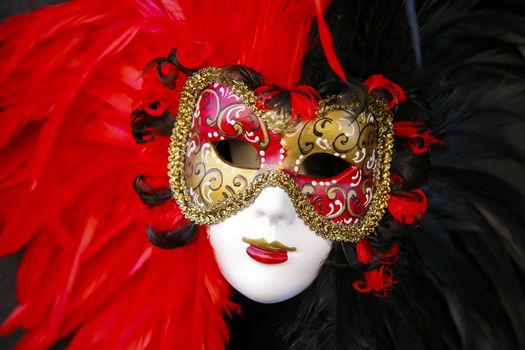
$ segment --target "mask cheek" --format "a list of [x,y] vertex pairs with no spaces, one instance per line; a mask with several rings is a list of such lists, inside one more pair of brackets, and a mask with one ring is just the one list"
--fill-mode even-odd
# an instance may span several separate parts
[[374,186],[372,173],[367,174],[355,166],[351,166],[342,173],[334,177],[325,179],[316,179],[303,175],[298,175],[296,179],[302,191],[320,215],[329,219],[334,223],[349,224],[355,224],[364,217],[372,199],[373,190]]
[[[228,282],[239,292],[252,300],[262,303],[277,303],[295,296],[309,286],[318,274],[320,268],[330,251],[332,245],[331,241],[318,236],[299,219],[294,209],[293,204],[283,189],[274,187],[263,189],[261,193],[252,204],[225,220],[209,226],[209,236],[220,270]],[[264,238],[267,242],[276,241],[295,249],[287,252],[287,260],[276,263],[258,260],[248,253],[248,249],[251,244],[242,238],[249,238],[253,240]]]

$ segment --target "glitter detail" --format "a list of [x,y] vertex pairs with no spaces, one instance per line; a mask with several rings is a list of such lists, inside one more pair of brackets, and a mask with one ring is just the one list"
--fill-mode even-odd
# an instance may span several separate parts
[[[370,96],[368,103],[368,110],[378,121],[378,141],[375,180],[375,188],[372,201],[365,217],[356,224],[346,225],[332,222],[318,213],[295,182],[292,177],[282,171],[274,170],[261,174],[253,183],[232,196],[204,207],[200,207],[194,203],[184,180],[184,161],[186,153],[188,135],[190,130],[192,118],[198,96],[210,84],[218,81],[221,70],[217,68],[206,68],[191,76],[187,81],[180,97],[179,110],[177,121],[173,130],[169,151],[168,165],[171,190],[178,205],[186,218],[198,224],[214,224],[234,215],[254,202],[263,189],[269,187],[280,187],[289,195],[298,215],[308,227],[322,237],[331,240],[356,242],[369,236],[376,227],[383,216],[386,208],[390,190],[390,167],[393,145],[393,126],[392,115],[385,104]],[[255,95],[242,82],[229,78],[221,78],[220,82],[232,89],[237,96],[246,104],[255,115],[262,117],[264,112],[257,109]],[[330,103],[330,98],[318,104],[317,116],[333,111],[346,108]]]

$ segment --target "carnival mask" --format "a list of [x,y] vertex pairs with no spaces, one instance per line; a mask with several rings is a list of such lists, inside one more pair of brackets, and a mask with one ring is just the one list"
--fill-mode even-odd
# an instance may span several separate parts
[[391,114],[382,103],[371,98],[365,111],[361,106],[340,106],[328,100],[319,102],[315,118],[307,121],[286,121],[274,111],[260,108],[255,95],[242,82],[222,77],[219,82],[220,69],[211,68],[202,70],[189,79],[181,96],[179,111],[170,149],[169,176],[174,196],[186,218],[198,224],[217,224],[251,204],[265,187],[280,187],[288,194],[298,215],[310,229],[323,238],[355,242],[368,236],[377,225],[385,210],[389,189],[389,166],[392,149],[392,127]]
[[[200,71],[188,79],[180,99],[179,112],[170,147],[169,176],[174,197],[186,218],[198,224],[210,224],[210,238],[223,274],[232,285],[248,297],[261,302],[277,302],[298,294],[311,283],[329,252],[332,240],[357,241],[367,237],[377,225],[385,210],[389,189],[389,166],[392,149],[392,127],[391,114],[383,103],[370,98],[366,109],[357,104],[341,105],[336,103],[336,97],[318,103],[314,116],[305,119],[294,119],[262,104],[243,82],[221,74],[221,69],[209,68]],[[267,268],[277,265],[286,272],[279,274]]]

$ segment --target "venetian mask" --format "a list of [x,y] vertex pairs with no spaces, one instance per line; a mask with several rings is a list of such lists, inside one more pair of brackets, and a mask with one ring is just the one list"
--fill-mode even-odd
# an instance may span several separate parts
[[180,100],[179,110],[170,148],[169,176],[174,196],[185,217],[198,224],[210,224],[210,237],[220,267],[227,280],[243,294],[259,302],[277,302],[293,296],[308,286],[315,277],[331,246],[331,241],[340,240],[355,242],[368,236],[383,216],[389,191],[389,166],[392,149],[392,125],[391,114],[382,102],[370,97],[367,108],[356,104],[340,105],[335,97],[319,102],[315,115],[303,120],[294,120],[260,104],[255,94],[242,82],[221,74],[221,69],[209,68],[200,71],[188,79]]

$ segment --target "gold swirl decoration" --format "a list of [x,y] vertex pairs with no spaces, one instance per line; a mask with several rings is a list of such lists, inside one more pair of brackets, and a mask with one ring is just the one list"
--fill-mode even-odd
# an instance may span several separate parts
[[[377,226],[384,214],[389,196],[390,188],[389,171],[393,146],[393,126],[392,115],[385,104],[372,97],[369,98],[368,110],[362,114],[372,115],[377,123],[377,154],[375,165],[374,191],[372,201],[364,218],[354,225],[347,225],[335,223],[319,214],[291,176],[279,170],[271,170],[256,176],[251,183],[223,199],[205,206],[195,204],[189,190],[190,186],[185,183],[184,168],[187,145],[193,115],[198,97],[211,83],[218,82],[221,70],[217,68],[206,68],[198,72],[188,79],[181,95],[177,120],[172,134],[169,155],[168,174],[173,195],[185,217],[198,224],[214,224],[234,215],[252,203],[265,187],[280,187],[288,194],[298,215],[308,227],[322,237],[331,240],[356,242],[367,237]],[[230,88],[256,116],[261,117],[265,113],[257,108],[255,95],[241,82],[234,79],[221,77],[220,82]],[[319,104],[317,115],[322,116],[329,112],[345,110],[349,111],[356,110],[357,106],[343,107],[329,103],[329,99]]]

